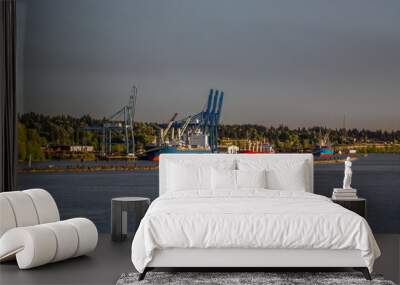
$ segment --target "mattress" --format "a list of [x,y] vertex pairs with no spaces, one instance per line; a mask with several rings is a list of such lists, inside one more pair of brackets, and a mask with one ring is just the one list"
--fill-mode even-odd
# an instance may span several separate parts
[[326,197],[306,192],[257,189],[243,189],[239,191],[221,191],[217,193],[207,193],[194,190],[166,193],[155,200],[142,220],[132,243],[132,261],[136,269],[141,273],[152,260],[156,250],[179,248],[180,249],[320,249],[343,250],[359,250],[367,267],[372,271],[374,260],[381,254],[367,222],[360,216],[332,202]]

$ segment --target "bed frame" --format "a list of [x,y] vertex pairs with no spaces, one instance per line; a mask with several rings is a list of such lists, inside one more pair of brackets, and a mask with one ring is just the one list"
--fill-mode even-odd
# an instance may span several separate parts
[[222,268],[237,271],[253,271],[256,269],[260,271],[273,268],[280,269],[284,268],[288,271],[298,268],[328,268],[332,269],[340,267],[353,268],[356,270],[361,271],[367,280],[371,280],[371,277],[359,250],[337,250],[303,249],[239,249],[235,248],[219,249],[196,249],[170,248],[172,249],[156,250],[152,260],[148,265],[143,273],[140,274],[139,280],[143,279],[147,272],[156,268],[169,269],[173,268],[196,269],[204,269],[211,271]]
[[[367,281],[372,279],[359,250],[340,250],[318,249],[270,249],[226,248],[220,249],[171,248],[169,249],[156,250],[152,260],[145,269],[139,276],[139,280],[143,280],[147,272],[154,269],[178,268],[189,269],[200,268],[210,270],[223,268],[238,271],[254,271],[254,269],[261,271],[273,268],[284,268],[288,270],[302,268],[352,268],[362,272]],[[309,182],[306,191],[313,192],[313,156],[310,154],[269,154],[265,155],[251,154],[240,154],[236,155],[228,154],[165,154],[160,156],[159,185],[159,189],[160,195],[165,193],[168,177],[168,164],[170,161],[186,159],[192,160],[197,160],[230,159],[234,160],[239,158],[270,159],[301,160],[305,161],[308,168],[307,174]]]

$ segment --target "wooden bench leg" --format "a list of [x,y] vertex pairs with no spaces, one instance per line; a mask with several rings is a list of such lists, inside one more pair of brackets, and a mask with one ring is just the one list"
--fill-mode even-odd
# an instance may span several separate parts
[[371,276],[367,267],[358,267],[353,269],[356,269],[354,270],[360,271],[362,272],[366,280],[372,280]]

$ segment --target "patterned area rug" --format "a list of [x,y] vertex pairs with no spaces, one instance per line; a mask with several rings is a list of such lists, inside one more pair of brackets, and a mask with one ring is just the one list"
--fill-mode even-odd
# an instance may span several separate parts
[[357,285],[359,284],[396,285],[392,281],[384,280],[382,276],[378,275],[372,275],[373,281],[366,280],[360,272],[320,272],[316,273],[308,272],[281,272],[277,273],[271,272],[148,272],[144,280],[138,282],[138,273],[134,273],[122,274],[116,284],[118,285],[155,284],[159,285],[168,284],[176,285],[193,284],[211,284],[216,285],[249,284],[286,285],[309,284],[348,285],[353,284]]

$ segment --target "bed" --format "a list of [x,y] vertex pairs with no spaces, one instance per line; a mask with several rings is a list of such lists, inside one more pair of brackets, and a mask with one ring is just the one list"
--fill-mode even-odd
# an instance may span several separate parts
[[242,271],[246,268],[295,267],[351,267],[362,271],[365,277],[369,280],[375,259],[379,257],[380,252],[369,226],[364,218],[334,203],[327,197],[313,194],[313,157],[309,154],[166,154],[160,156],[159,181],[159,196],[152,204],[141,222],[132,244],[132,261],[136,269],[141,273],[138,279],[143,279],[147,271],[156,268],[211,267],[236,268]]

